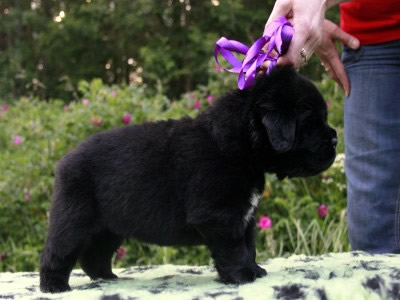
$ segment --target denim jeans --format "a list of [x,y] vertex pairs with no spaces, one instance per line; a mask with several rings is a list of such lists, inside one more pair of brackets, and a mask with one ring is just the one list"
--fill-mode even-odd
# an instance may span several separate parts
[[344,46],[342,57],[351,85],[350,95],[345,101],[345,170],[347,178],[348,205],[347,216],[350,242],[353,250],[361,250],[373,253],[400,253],[400,40],[368,46],[363,46],[356,51]]

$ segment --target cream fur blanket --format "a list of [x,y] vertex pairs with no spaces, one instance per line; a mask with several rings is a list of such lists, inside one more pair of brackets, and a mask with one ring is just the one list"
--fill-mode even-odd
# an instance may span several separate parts
[[219,282],[214,268],[209,266],[179,266],[171,265],[149,266],[139,266],[114,270],[120,279],[112,281],[92,281],[80,270],[73,271],[70,280],[71,292],[56,294],[47,294],[41,293],[38,286],[39,282],[38,273],[0,273],[0,299],[76,299],[83,300],[100,299],[104,300],[113,299],[137,299],[166,300],[171,299],[178,300],[189,299],[193,300],[218,299],[238,300],[243,299],[364,299],[400,299],[400,255],[372,255],[362,252],[352,252],[348,253],[333,253],[316,257],[300,255],[283,258],[272,259],[261,264],[268,272],[267,276],[250,284],[240,285],[225,285]]

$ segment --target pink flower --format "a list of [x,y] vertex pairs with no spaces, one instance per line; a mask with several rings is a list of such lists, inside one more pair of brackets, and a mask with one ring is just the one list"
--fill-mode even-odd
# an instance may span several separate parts
[[223,72],[223,68],[218,65],[216,65],[214,69],[215,72],[220,73],[218,72]]
[[0,261],[5,259],[6,258],[6,254],[4,253],[0,253]]
[[15,136],[13,139],[13,143],[14,145],[18,145],[22,143],[23,141],[22,137],[18,136]]
[[123,259],[125,257],[127,250],[125,247],[121,246],[121,247],[117,249],[117,253],[116,255],[117,259]]
[[196,100],[194,103],[194,108],[196,109],[200,109],[202,104],[200,100]]
[[195,93],[193,92],[189,92],[188,95],[192,100],[195,96]]
[[211,95],[210,95],[206,97],[207,102],[210,104],[214,102],[215,98]]
[[65,105],[64,107],[64,111],[68,111],[69,109],[69,105]]
[[318,209],[318,216],[321,218],[325,218],[328,213],[329,209],[329,207],[328,206],[323,204],[324,205],[320,205]]
[[330,109],[331,105],[330,101],[328,100],[327,99],[326,104],[327,109]]
[[264,229],[268,229],[272,227],[272,221],[269,217],[265,216],[262,216],[259,220],[259,225],[258,223],[259,228],[263,230]]
[[88,106],[89,104],[89,100],[85,98],[85,99],[82,100],[82,104],[85,106]]
[[112,97],[115,97],[119,94],[115,91],[112,91],[111,94]]
[[102,124],[102,119],[99,117],[94,116],[91,120],[92,125],[97,126],[95,127],[100,127]]
[[124,124],[129,125],[131,121],[131,115],[128,113],[126,113],[121,119],[121,120]]
[[9,105],[5,104],[2,106],[2,111],[7,111],[9,109]]
[[28,203],[30,200],[30,192],[29,191],[25,193],[25,199]]

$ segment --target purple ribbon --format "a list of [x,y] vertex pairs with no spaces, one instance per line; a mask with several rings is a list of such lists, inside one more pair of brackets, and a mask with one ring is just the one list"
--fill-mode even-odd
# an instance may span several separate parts
[[[214,54],[215,59],[218,65],[226,71],[234,73],[238,73],[238,88],[242,90],[248,88],[253,85],[258,71],[261,65],[266,61],[270,61],[267,71],[268,74],[276,65],[278,58],[287,52],[294,33],[294,29],[290,22],[284,17],[279,17],[268,26],[264,32],[264,36],[255,41],[250,48],[247,46],[235,40],[229,40],[222,36],[216,43]],[[218,59],[219,52],[233,68],[228,69],[222,67]],[[243,61],[241,61],[231,52],[233,52],[245,55]],[[275,57],[269,56],[274,48],[277,53]],[[267,51],[265,52],[261,49],[269,42]]]

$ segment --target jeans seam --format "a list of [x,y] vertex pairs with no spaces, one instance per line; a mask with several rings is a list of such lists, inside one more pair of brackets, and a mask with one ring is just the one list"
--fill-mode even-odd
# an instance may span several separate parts
[[397,249],[397,251],[400,251],[400,186],[398,192],[396,205],[395,222],[395,246]]

